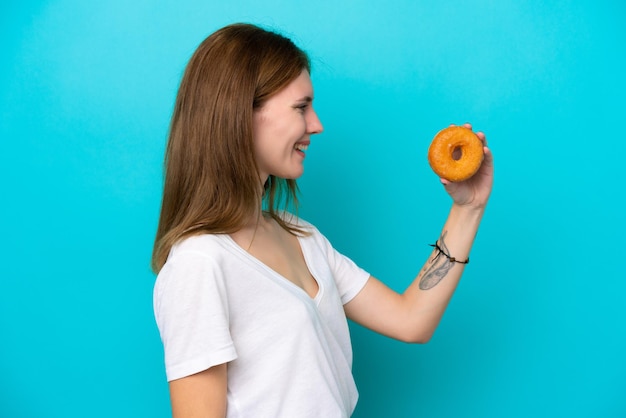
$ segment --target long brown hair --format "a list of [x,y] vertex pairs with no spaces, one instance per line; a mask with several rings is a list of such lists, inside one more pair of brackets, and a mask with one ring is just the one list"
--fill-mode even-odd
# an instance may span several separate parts
[[165,178],[160,218],[153,250],[152,267],[156,273],[163,267],[172,246],[182,238],[201,233],[231,233],[240,229],[257,213],[265,199],[266,210],[284,228],[292,233],[302,232],[298,227],[281,218],[277,212],[291,204],[297,207],[297,186],[295,180],[270,177],[262,188],[253,150],[253,111],[299,76],[303,70],[311,71],[309,57],[285,36],[248,24],[233,24],[218,30],[203,41],[194,53],[187,66],[180,85],[171,122],[164,164]]

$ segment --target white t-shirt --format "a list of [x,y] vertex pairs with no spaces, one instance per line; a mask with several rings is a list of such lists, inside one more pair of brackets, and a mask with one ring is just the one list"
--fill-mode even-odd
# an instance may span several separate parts
[[228,362],[227,417],[316,418],[348,417],[353,412],[358,396],[351,370],[352,352],[348,326],[343,308],[365,285],[369,274],[332,248],[327,239],[314,227],[299,221],[311,231],[311,236],[298,238],[308,269],[318,283],[319,291],[315,298],[247,253],[226,234],[193,236],[173,247],[166,263],[158,275],[154,291],[154,311],[164,346],[167,380],[171,381],[205,370],[215,365]]

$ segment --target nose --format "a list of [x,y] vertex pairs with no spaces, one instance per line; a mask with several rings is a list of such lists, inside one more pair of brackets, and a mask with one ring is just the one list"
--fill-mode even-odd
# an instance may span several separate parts
[[307,132],[310,134],[317,134],[322,132],[323,131],[323,127],[319,118],[316,112],[311,108],[307,118]]

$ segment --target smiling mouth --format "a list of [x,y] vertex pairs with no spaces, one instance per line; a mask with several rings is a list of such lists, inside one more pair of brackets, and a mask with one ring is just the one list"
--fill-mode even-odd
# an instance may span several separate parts
[[295,147],[296,150],[304,152],[305,151],[308,149],[308,145],[304,144],[296,144]]

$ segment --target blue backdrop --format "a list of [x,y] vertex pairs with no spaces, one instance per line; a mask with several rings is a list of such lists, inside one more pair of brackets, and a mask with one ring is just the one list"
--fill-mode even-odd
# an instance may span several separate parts
[[496,185],[465,275],[432,342],[422,346],[402,344],[352,325],[356,380],[362,395],[354,417],[626,417],[626,257],[623,186],[626,77],[626,5],[619,1],[394,1],[390,2],[321,0],[304,4],[290,1],[107,1],[48,0],[3,3],[0,7],[0,176],[1,180],[0,375],[0,417],[167,417],[169,402],[162,359],[162,348],[152,314],[150,256],[160,203],[161,167],[168,124],[177,86],[188,58],[203,38],[223,25],[241,20],[274,27],[289,35],[313,57],[316,106],[326,131],[313,139],[301,184],[303,217],[317,225],[339,249],[396,290],[403,290],[417,273],[445,219],[450,202],[427,163],[426,151],[433,134],[450,123],[472,122],[476,129],[485,131],[496,159]]

